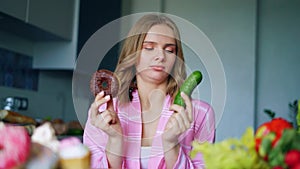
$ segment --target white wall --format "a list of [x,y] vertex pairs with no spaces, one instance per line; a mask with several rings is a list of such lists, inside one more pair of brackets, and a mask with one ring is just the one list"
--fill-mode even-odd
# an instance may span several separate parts
[[[244,131],[247,126],[254,126],[254,98],[255,54],[255,5],[255,1],[250,1],[228,0],[226,2],[218,0],[201,0],[203,1],[195,0],[182,4],[182,1],[166,0],[165,13],[171,13],[189,20],[205,33],[212,42],[220,56],[224,66],[227,84],[227,98],[224,112],[216,112],[216,114],[224,113],[221,120],[217,127],[217,141],[227,137],[240,136]],[[188,60],[188,65],[193,63],[193,60]],[[209,102],[211,101],[204,97],[199,97]]]
[[269,119],[262,111],[267,108],[271,109],[277,113],[277,115],[289,119],[289,110],[288,103],[292,102],[297,99],[300,99],[300,22],[300,1],[296,0],[291,0],[287,1],[283,0],[266,0],[262,1],[259,1],[259,12],[258,51],[258,62],[257,69],[258,73],[257,80],[257,107],[256,111],[258,115],[257,118],[257,123],[260,124]]

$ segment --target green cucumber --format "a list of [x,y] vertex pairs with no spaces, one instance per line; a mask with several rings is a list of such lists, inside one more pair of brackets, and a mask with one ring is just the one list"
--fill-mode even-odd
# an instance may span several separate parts
[[188,77],[183,83],[180,88],[177,94],[176,95],[173,103],[181,106],[185,107],[185,103],[183,99],[180,94],[182,92],[183,92],[190,97],[192,93],[195,88],[202,80],[202,73],[199,71],[197,70],[188,76]]

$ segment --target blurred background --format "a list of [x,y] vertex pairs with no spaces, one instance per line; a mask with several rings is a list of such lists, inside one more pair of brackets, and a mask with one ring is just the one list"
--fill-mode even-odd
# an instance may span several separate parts
[[[300,31],[300,0],[294,0],[191,0],[187,1],[173,0],[114,0],[110,1],[90,0],[0,0],[0,96],[3,109],[6,97],[15,97],[26,98],[28,104],[26,108],[16,110],[21,114],[35,118],[57,118],[67,121],[77,120],[72,97],[72,78],[77,56],[87,40],[99,29],[106,24],[123,16],[140,12],[162,12],[178,16],[190,22],[200,29],[211,41],[219,55],[224,67],[227,84],[226,88],[227,92],[224,112],[215,112],[223,114],[217,127],[217,141],[226,138],[240,136],[248,126],[256,127],[270,118],[263,113],[264,109],[271,109],[281,116],[290,119],[290,113],[288,104],[300,98]],[[118,47],[115,47],[109,55],[101,63],[105,68],[113,70],[118,57]],[[200,98],[210,103],[211,95],[210,80],[205,80],[200,88]],[[85,111],[90,98],[82,98],[82,106]],[[195,64],[194,60],[186,55],[187,64]],[[127,25],[123,23],[119,28],[121,32]],[[200,62],[200,69],[205,69]]]

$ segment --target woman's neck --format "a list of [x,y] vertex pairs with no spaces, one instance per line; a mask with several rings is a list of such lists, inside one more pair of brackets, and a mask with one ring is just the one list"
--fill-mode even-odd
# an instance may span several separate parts
[[[150,111],[151,107],[154,108],[155,107],[158,108],[162,108],[162,103],[163,105],[166,94],[166,88],[167,84],[166,83],[158,84],[146,83],[143,81],[138,81],[137,84],[139,95],[139,97],[141,102],[141,106],[142,112],[146,111]],[[156,105],[154,107],[152,105]]]

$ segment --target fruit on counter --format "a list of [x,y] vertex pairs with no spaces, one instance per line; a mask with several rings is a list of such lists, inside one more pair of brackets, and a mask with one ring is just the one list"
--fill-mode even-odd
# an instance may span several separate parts
[[174,101],[174,105],[175,104],[185,107],[185,104],[183,99],[180,94],[182,92],[183,92],[187,95],[190,96],[193,91],[198,84],[202,81],[202,73],[199,71],[197,70],[188,76],[188,77],[183,83],[180,88],[178,92],[175,97]]
[[20,126],[5,125],[4,123],[0,122],[0,131],[1,135],[0,140],[0,169],[11,169],[20,166],[24,165],[30,154],[30,147],[31,143],[30,141],[30,137],[26,129]]

